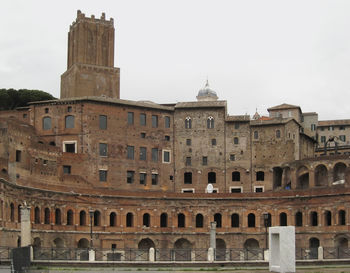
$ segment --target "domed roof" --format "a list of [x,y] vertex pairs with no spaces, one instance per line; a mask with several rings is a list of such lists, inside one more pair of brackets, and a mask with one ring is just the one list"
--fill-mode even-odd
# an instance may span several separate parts
[[204,88],[200,89],[197,96],[197,100],[216,100],[218,99],[217,94],[214,90],[212,90],[209,86],[208,80],[207,80]]

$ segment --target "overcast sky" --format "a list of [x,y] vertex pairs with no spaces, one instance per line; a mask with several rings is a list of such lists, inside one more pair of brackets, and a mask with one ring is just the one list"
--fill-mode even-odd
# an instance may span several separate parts
[[219,99],[227,100],[229,115],[253,114],[257,108],[260,114],[267,115],[266,108],[285,103],[299,105],[303,112],[318,112],[320,120],[331,119],[350,119],[350,5],[350,1],[322,0],[306,1],[218,0],[209,1],[171,0],[86,1],[11,0],[1,2],[0,31],[0,88],[16,88],[40,89],[59,97],[60,87],[60,75],[66,70],[67,52],[67,33],[70,25],[76,18],[78,8],[88,16],[100,17],[102,12],[106,12],[106,18],[114,17],[115,29],[115,66],[121,68],[121,99],[149,100],[159,103],[171,103],[181,101],[194,101],[199,89],[203,87],[208,76],[211,88],[217,92]]

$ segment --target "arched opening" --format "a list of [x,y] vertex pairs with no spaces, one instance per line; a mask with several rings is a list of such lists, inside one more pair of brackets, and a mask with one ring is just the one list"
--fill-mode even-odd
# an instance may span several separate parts
[[299,168],[297,172],[297,188],[300,189],[307,189],[309,186],[309,170],[304,166],[303,166]]
[[328,172],[327,168],[323,165],[318,165],[315,169],[315,186],[327,186],[328,184]]
[[155,244],[154,243],[151,239],[147,238],[146,239],[142,239],[138,244],[138,249],[147,250],[149,250],[151,248],[155,248]]
[[244,248],[247,249],[255,249],[259,248],[259,243],[256,239],[250,238],[251,239],[247,239],[244,244]]
[[55,238],[54,241],[53,241],[56,248],[63,248],[64,246],[64,242],[61,238],[57,237],[59,238]]
[[288,190],[291,189],[291,171],[289,167],[285,167],[287,168],[284,168],[284,174],[283,185],[284,189]]
[[318,216],[317,212],[313,211],[310,213],[310,222],[311,226],[317,226],[318,224]]
[[214,216],[214,221],[216,222],[216,226],[217,228],[221,228],[222,226],[222,215],[220,213],[216,213]]
[[303,225],[303,221],[302,212],[301,213],[300,211],[296,213],[295,216],[295,226],[299,226],[299,227]]
[[167,213],[162,213],[160,217],[160,227],[167,227],[168,217]]
[[310,238],[309,241],[309,245],[310,251],[309,256],[310,254],[310,259],[318,259],[318,248],[320,245],[319,239],[315,238]]
[[18,248],[21,247],[21,236],[18,236],[17,241],[17,246]]
[[255,215],[253,213],[249,213],[251,214],[248,214],[248,227],[255,227]]
[[180,228],[184,228],[185,226],[185,215],[181,213],[179,213],[178,216],[178,227]]
[[74,217],[73,216],[73,212],[72,210],[68,210],[67,213],[67,225],[73,225],[73,221]]
[[18,205],[17,208],[18,223],[21,223],[21,205]]
[[235,213],[234,212],[231,216],[231,227],[239,227],[239,214]]
[[338,162],[340,163],[336,163],[333,169],[333,180],[334,182],[338,181],[343,183],[345,182],[345,178],[346,166],[344,163]]
[[14,205],[12,202],[10,205],[10,221],[13,222],[14,222],[15,216]]
[[146,214],[143,214],[143,226],[146,227],[150,227],[150,215],[148,213],[144,213]]
[[94,212],[93,222],[94,220],[94,226],[100,226],[101,224],[101,215],[100,211],[96,210]]
[[287,226],[287,214],[283,212],[282,213],[281,212],[279,216],[280,220],[280,226]]
[[338,215],[338,224],[341,225],[346,225],[346,214],[345,210],[339,210]]
[[276,189],[281,187],[282,185],[282,179],[283,169],[279,167],[274,167],[273,170],[273,188]]
[[327,211],[324,212],[324,220],[325,226],[331,226],[332,224],[332,216],[331,212],[327,210]]
[[335,246],[338,250],[338,257],[341,258],[347,258],[349,257],[348,250],[349,248],[348,243],[348,239],[345,237],[341,236],[335,239]]
[[226,244],[224,240],[220,238],[217,238],[216,241],[216,251],[215,249],[216,259],[218,261],[222,261],[226,260]]
[[126,226],[129,227],[133,227],[133,215],[130,211],[128,214],[127,212],[126,219]]
[[116,214],[115,212],[111,212],[109,218],[110,222],[109,220],[110,224],[111,227],[112,225],[112,227],[116,226]]
[[61,210],[57,208],[56,210],[55,208],[55,224],[57,225],[61,225]]
[[178,261],[190,261],[191,259],[191,250],[192,246],[190,242],[186,239],[183,238],[179,239],[174,243],[174,250],[175,260]]
[[45,208],[44,213],[45,214],[44,217],[44,224],[50,224],[50,210],[49,208]]
[[36,224],[40,224],[40,211],[39,207],[35,207],[34,212],[34,223]]
[[78,243],[77,247],[81,249],[89,248],[89,240],[85,238],[83,238],[79,240]]
[[202,228],[203,226],[203,215],[201,214],[197,214],[196,217],[196,228]]
[[83,210],[81,210],[79,214],[79,222],[80,226],[85,226],[86,224],[86,212]]
[[216,183],[216,173],[214,172],[209,172],[208,175],[208,183]]

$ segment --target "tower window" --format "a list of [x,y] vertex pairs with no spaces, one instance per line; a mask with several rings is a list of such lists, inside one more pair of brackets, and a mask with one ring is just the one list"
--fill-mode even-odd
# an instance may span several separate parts
[[202,165],[204,165],[204,166],[208,164],[208,160],[207,156],[203,156],[202,159]]
[[192,121],[190,117],[186,117],[185,120],[185,128],[187,129],[191,129],[192,127]]
[[191,139],[186,139],[186,144],[187,146],[191,146]]
[[99,179],[102,183],[103,182],[107,181],[107,170],[99,170]]
[[134,146],[127,146],[127,159],[134,159]]
[[134,113],[132,112],[128,112],[127,117],[127,121],[129,125],[135,124],[134,123]]
[[145,147],[140,147],[140,160],[146,160],[147,156],[147,148]]
[[191,157],[186,157],[186,163],[185,161],[186,166],[191,166]]
[[99,155],[102,156],[106,157],[107,155],[107,147],[108,147],[106,143],[99,143]]
[[74,116],[70,115],[69,115],[65,117],[65,128],[69,129],[74,128],[75,118]]
[[254,139],[258,139],[259,137],[258,131],[254,131]]
[[154,162],[158,162],[158,149],[156,148],[152,148],[152,161]]
[[153,128],[157,128],[158,126],[158,116],[156,115],[152,115],[152,126]]
[[106,130],[107,128],[107,116],[105,115],[99,115],[99,128],[102,130]]
[[140,124],[141,126],[145,126],[146,124],[146,114],[142,113],[140,115]]
[[214,127],[214,119],[211,115],[209,118],[208,116],[207,123],[207,128],[209,129],[213,129]]
[[212,146],[215,146],[217,144],[216,139],[212,139],[211,142]]
[[169,116],[165,116],[165,128],[170,128],[170,117]]
[[234,144],[239,144],[239,138],[238,137],[234,137]]
[[42,121],[43,130],[50,130],[51,128],[51,117],[44,117]]

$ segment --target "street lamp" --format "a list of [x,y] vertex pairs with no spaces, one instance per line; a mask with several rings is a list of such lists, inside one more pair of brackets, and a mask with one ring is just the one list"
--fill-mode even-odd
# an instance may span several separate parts
[[94,215],[94,210],[90,209],[89,211],[90,219],[90,249],[94,248],[93,247],[93,239],[92,228],[93,220],[92,222]]
[[263,215],[264,219],[265,233],[265,248],[268,249],[268,242],[267,229],[269,222],[269,215],[268,213],[264,213]]

